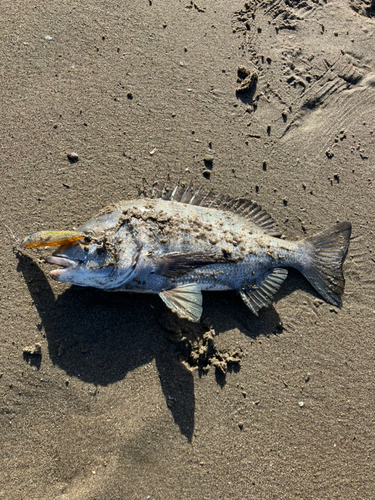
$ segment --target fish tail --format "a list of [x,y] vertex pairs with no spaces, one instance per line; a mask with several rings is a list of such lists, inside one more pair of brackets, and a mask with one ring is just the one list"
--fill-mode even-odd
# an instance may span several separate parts
[[341,306],[341,294],[343,293],[345,282],[342,268],[348,249],[351,232],[351,225],[348,221],[337,224],[330,228],[310,237],[306,238],[304,242],[309,254],[308,264],[301,267],[301,272],[311,284],[326,301],[336,306]]

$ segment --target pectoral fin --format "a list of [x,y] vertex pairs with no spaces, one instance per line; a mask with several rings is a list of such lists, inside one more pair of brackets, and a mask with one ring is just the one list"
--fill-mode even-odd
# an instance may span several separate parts
[[254,314],[258,317],[258,311],[263,307],[267,307],[271,305],[274,296],[286,278],[288,273],[287,269],[279,268],[275,268],[264,278],[262,282],[255,287],[242,290],[240,292],[241,297],[245,303]]
[[181,318],[187,319],[194,322],[198,322],[202,313],[202,296],[200,287],[195,284],[185,284],[172,289],[163,291],[159,295],[166,305]]
[[156,264],[158,268],[157,272],[162,276],[170,278],[180,278],[185,274],[197,268],[212,264],[218,264],[222,263],[235,262],[235,259],[229,256],[219,252],[214,253],[200,252],[183,253],[181,252],[174,252],[165,255],[157,256]]

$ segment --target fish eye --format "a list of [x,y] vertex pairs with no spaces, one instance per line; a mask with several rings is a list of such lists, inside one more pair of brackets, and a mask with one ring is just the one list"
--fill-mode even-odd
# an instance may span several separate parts
[[94,231],[89,229],[90,230],[84,231],[84,236],[83,240],[84,244],[90,244],[95,238],[95,233]]

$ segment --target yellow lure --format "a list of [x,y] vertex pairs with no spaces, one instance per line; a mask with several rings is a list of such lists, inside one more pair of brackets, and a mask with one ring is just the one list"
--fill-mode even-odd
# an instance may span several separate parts
[[43,247],[52,246],[58,246],[70,243],[84,238],[85,234],[79,232],[73,231],[40,231],[29,236],[25,238],[22,244],[25,248]]

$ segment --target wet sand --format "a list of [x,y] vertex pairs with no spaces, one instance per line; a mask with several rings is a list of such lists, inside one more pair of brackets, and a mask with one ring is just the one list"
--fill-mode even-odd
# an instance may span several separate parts
[[[136,196],[156,179],[187,182],[234,196],[249,196],[271,214],[287,239],[301,239],[346,219],[353,224],[351,244],[344,268],[346,283],[341,310],[326,304],[297,272],[291,271],[272,307],[254,318],[234,293],[205,293],[203,322],[196,326],[174,317],[157,296],[111,293],[62,285],[49,278],[49,265],[38,262],[38,253],[14,254],[9,233],[0,225],[1,249],[0,339],[1,447],[0,498],[9,500],[208,499],[369,499],[374,497],[374,211],[375,58],[373,48],[375,20],[370,1],[342,0],[201,2],[149,0],[27,3],[5,0],[0,23],[2,83],[0,217],[19,238],[44,229],[73,229],[111,203]],[[76,152],[79,161],[70,164],[67,153]]]

